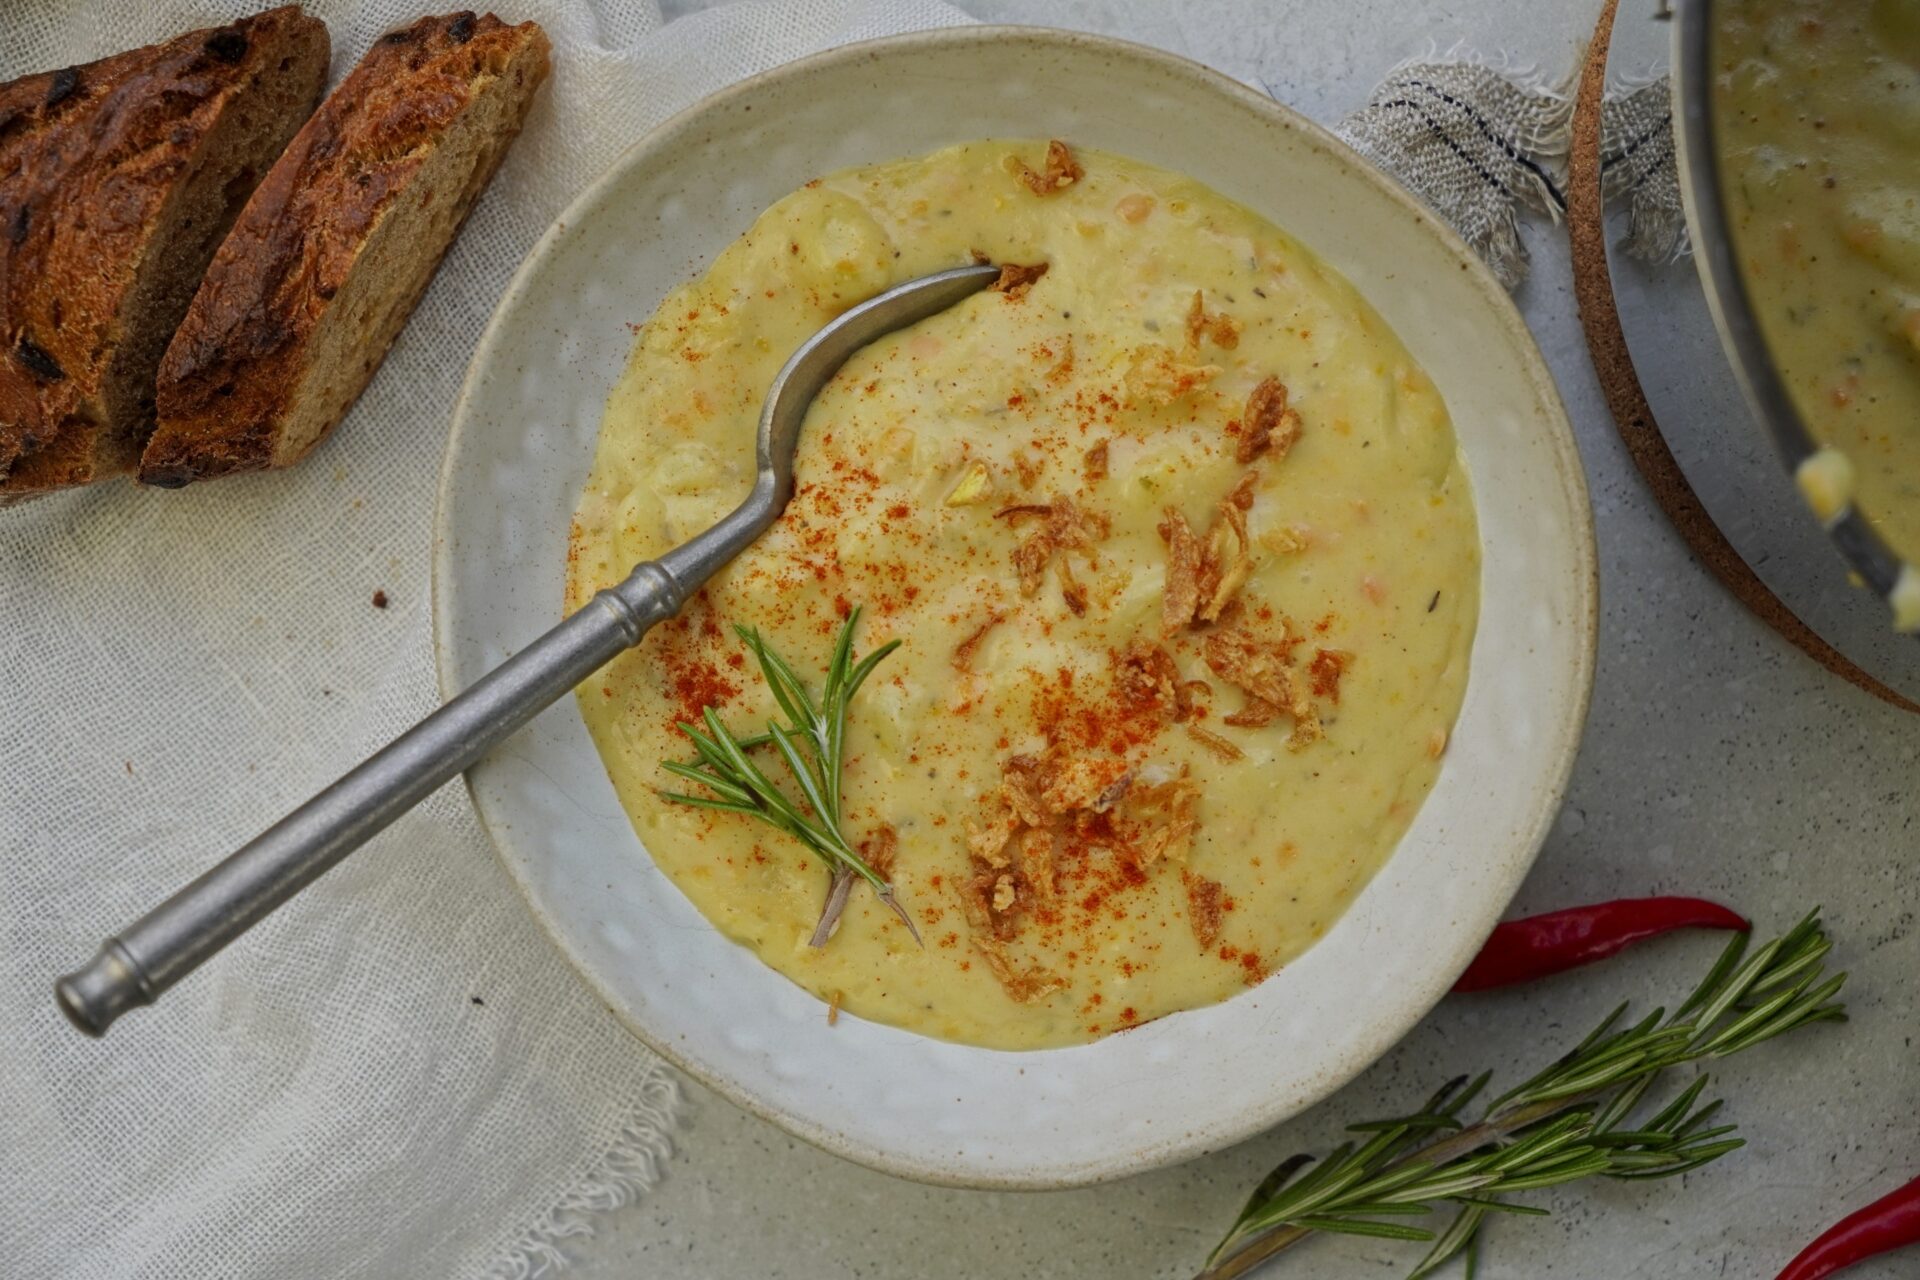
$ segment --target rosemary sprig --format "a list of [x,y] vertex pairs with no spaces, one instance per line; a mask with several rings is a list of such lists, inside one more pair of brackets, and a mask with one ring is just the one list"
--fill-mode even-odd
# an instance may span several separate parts
[[[855,663],[851,644],[861,611],[855,607],[838,632],[820,700],[816,703],[802,678],[753,628],[737,625],[734,629],[750,650],[787,722],[771,721],[764,734],[736,738],[710,705],[701,711],[705,730],[684,722],[678,725],[697,751],[695,760],[662,762],[667,771],[705,787],[710,794],[660,793],[668,801],[754,817],[789,835],[820,856],[832,873],[825,907],[809,944],[824,947],[846,902],[855,876],[865,879],[918,942],[920,936],[889,885],[848,842],[841,830],[841,793],[848,711],[852,698],[882,660],[902,644],[893,639]],[[749,757],[750,750],[773,745],[800,793],[800,801],[790,797]]]
[[[1632,1119],[1661,1074],[1684,1065],[1724,1057],[1812,1023],[1844,1019],[1844,1007],[1835,1001],[1846,974],[1823,978],[1823,961],[1832,946],[1815,911],[1784,935],[1747,955],[1747,935],[1736,935],[1698,987],[1670,1016],[1660,1009],[1623,1028],[1627,1005],[1621,1005],[1567,1055],[1485,1106],[1478,1121],[1467,1126],[1460,1117],[1489,1083],[1490,1074],[1448,1082],[1413,1115],[1351,1127],[1358,1137],[1317,1162],[1302,1153],[1279,1165],[1254,1192],[1195,1280],[1226,1280],[1244,1275],[1316,1230],[1430,1243],[1408,1280],[1420,1280],[1464,1252],[1471,1272],[1484,1222],[1490,1213],[1545,1215],[1547,1211],[1505,1197],[1590,1177],[1645,1179],[1671,1177],[1713,1161],[1743,1145],[1731,1125],[1713,1125],[1720,1101],[1701,1102],[1708,1078],[1702,1074],[1650,1118]],[[1442,1205],[1457,1210],[1449,1226],[1438,1232],[1395,1220],[1426,1215]]]

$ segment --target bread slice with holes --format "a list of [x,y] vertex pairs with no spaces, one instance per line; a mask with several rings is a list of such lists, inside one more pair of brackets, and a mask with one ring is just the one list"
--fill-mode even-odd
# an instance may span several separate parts
[[253,189],[318,101],[325,85],[330,49],[325,24],[292,5],[87,64],[0,84],[0,504],[129,470],[153,423],[155,370],[212,256]]
[[476,199],[517,134],[548,71],[549,42],[539,27],[465,13],[425,19],[382,37],[289,145],[222,244],[159,368],[158,424],[137,469],[141,483],[166,487],[296,463],[333,429],[370,381]]

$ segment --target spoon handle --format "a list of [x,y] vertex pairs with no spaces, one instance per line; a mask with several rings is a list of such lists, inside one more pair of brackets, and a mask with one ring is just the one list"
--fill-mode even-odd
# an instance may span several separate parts
[[804,416],[818,390],[860,345],[952,306],[996,281],[1001,271],[991,264],[975,264],[910,280],[850,308],[801,345],[777,374],[762,413],[756,449],[757,474],[748,498],[719,522],[594,597],[588,604],[302,806],[103,945],[89,963],[54,983],[58,1004],[79,1030],[98,1037],[125,1011],[152,1001],[272,911],[644,635],[653,625],[677,613],[687,597],[770,526],[790,497],[794,448]]
[[712,554],[688,564],[683,546],[662,561],[640,564],[626,581],[605,591],[347,774],[102,945],[92,961],[54,984],[58,1004],[78,1029],[96,1037],[127,1010],[149,1003],[606,663],[634,644],[656,623],[671,616],[721,557]]

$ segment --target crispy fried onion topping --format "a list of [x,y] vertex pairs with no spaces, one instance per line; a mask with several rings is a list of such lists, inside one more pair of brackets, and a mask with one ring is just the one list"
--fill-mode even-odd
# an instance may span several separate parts
[[1209,382],[1221,372],[1220,366],[1196,362],[1164,345],[1150,344],[1133,348],[1123,382],[1126,398],[1131,405],[1146,404],[1165,408]]
[[1122,760],[1110,757],[1079,757],[1058,762],[1049,769],[1040,799],[1049,814],[1063,815],[1082,810],[1097,813],[1107,812],[1127,793],[1133,776]]
[[984,816],[966,818],[964,824],[969,852],[974,861],[988,869],[999,870],[1012,864],[1006,848],[1021,824],[1019,817],[1002,793],[995,793],[987,799]]
[[1084,171],[1075,159],[1068,144],[1056,139],[1048,143],[1043,170],[1037,171],[1023,162],[1018,162],[1016,171],[1021,181],[1036,195],[1049,195],[1068,187],[1085,175]]
[[1077,617],[1085,615],[1089,604],[1089,595],[1086,586],[1077,579],[1069,560],[1062,558],[1057,564],[1057,574],[1060,579],[1063,599],[1070,611]]
[[1247,513],[1252,504],[1259,473],[1250,469],[1220,503],[1204,543],[1197,538],[1183,513],[1172,507],[1166,508],[1157,530],[1169,549],[1162,607],[1162,632],[1171,635],[1192,624],[1220,622],[1230,603],[1253,572],[1252,541],[1247,528]]
[[1169,636],[1190,624],[1199,605],[1201,555],[1200,544],[1184,514],[1170,505],[1165,511],[1157,530],[1168,550],[1162,609],[1162,631]]
[[1289,663],[1286,647],[1258,639],[1240,629],[1226,629],[1209,633],[1202,645],[1202,656],[1211,670],[1246,694],[1245,704],[1222,722],[1239,727],[1264,727],[1284,714],[1293,717],[1294,725],[1289,741],[1290,749],[1299,749],[1324,737],[1321,723],[1309,697],[1307,686]]
[[1019,487],[1023,490],[1030,490],[1041,475],[1044,468],[1044,462],[1023,451],[1015,454],[1013,462]]
[[883,879],[890,879],[897,858],[898,848],[898,833],[891,824],[883,823],[876,827],[872,836],[859,842],[858,850],[870,867]]
[[1045,826],[1052,813],[1041,798],[1046,785],[1043,759],[1032,755],[1015,754],[1002,763],[1001,793],[1021,823],[1026,826]]
[[1037,1002],[1066,987],[1065,981],[1051,972],[1036,966],[1022,967],[1015,962],[998,941],[975,939],[974,945],[989,970],[1012,999],[1022,1003]]
[[1142,867],[1150,867],[1163,857],[1176,862],[1185,862],[1197,821],[1195,811],[1201,787],[1183,770],[1181,775],[1158,784],[1140,786],[1133,790],[1134,807],[1154,823],[1135,845],[1135,853]]
[[[1018,925],[1014,912],[1020,900],[1011,873],[974,875],[964,886],[963,903],[967,920],[976,938],[1007,942],[1014,937]],[[1008,889],[1003,899],[1001,891],[1003,884]]]
[[1251,575],[1253,565],[1246,517],[1253,501],[1253,487],[1258,478],[1257,472],[1249,471],[1222,502],[1209,532],[1199,575],[1199,602],[1194,617],[1196,621],[1212,623],[1219,620],[1225,607]]
[[1308,672],[1314,696],[1325,698],[1337,705],[1340,699],[1340,683],[1354,656],[1349,651],[1318,648],[1308,667]]
[[1155,706],[1167,720],[1177,722],[1187,720],[1194,712],[1193,693],[1196,688],[1206,689],[1201,682],[1183,681],[1177,665],[1165,648],[1146,640],[1138,638],[1114,660],[1114,686],[1117,697],[1129,706]]
[[[1145,872],[1163,861],[1185,866],[1197,828],[1202,784],[1185,765],[1174,777],[1156,768],[1136,769],[1127,755],[1062,740],[1036,752],[1015,752],[1001,760],[998,784],[981,797],[977,812],[963,819],[970,871],[956,882],[969,931],[982,950],[1003,962],[989,966],[1015,1000],[1039,999],[1059,988],[1044,971],[1023,969],[1005,952],[1030,917],[1049,926],[1076,898],[1059,884],[1064,859],[1112,855]],[[1137,726],[1186,722],[1189,733],[1222,758],[1242,758],[1237,747],[1189,722],[1204,711],[1197,698],[1213,696],[1205,682],[1185,679],[1168,649],[1138,638],[1124,651],[1112,656],[1110,696],[1121,722]]]
[[1050,264],[1042,262],[1030,265],[1007,263],[1000,264],[1000,275],[991,287],[993,291],[1001,293],[1010,301],[1022,301],[1034,283],[1047,273]]
[[1054,850],[1055,834],[1049,829],[1031,828],[1021,833],[1018,843],[1018,870],[1036,900],[1042,903],[1052,902],[1056,893]]
[[[1071,499],[1056,495],[1050,504],[1018,504],[1002,508],[994,514],[1009,521],[1038,520],[1040,525],[1015,548],[1012,557],[1022,595],[1031,596],[1038,592],[1056,552],[1074,550],[1091,553],[1096,543],[1107,535],[1110,525],[1105,516],[1078,507]],[[1082,613],[1086,605],[1085,589],[1079,589],[1068,568],[1063,574],[1063,588],[1070,608]]]
[[1109,441],[1104,439],[1086,450],[1083,456],[1083,473],[1088,484],[1096,484],[1105,479],[1109,472]]
[[973,874],[963,887],[963,908],[976,937],[1005,942],[1017,933],[1019,913],[1030,899],[1050,900],[1054,886],[1051,815],[1041,796],[1046,783],[1041,762],[1032,756],[1017,755],[1003,762],[1001,786],[984,798],[980,816],[966,818],[964,825]]
[[1289,406],[1288,388],[1275,377],[1269,376],[1257,385],[1249,396],[1244,412],[1235,453],[1236,461],[1244,465],[1270,452],[1277,461],[1285,457],[1300,433],[1302,422],[1299,414]]
[[1231,762],[1244,759],[1245,753],[1234,743],[1198,725],[1189,723],[1186,728],[1187,735],[1218,758],[1226,762]]
[[1197,941],[1203,949],[1210,949],[1217,940],[1221,932],[1226,906],[1223,886],[1218,882],[1184,870],[1182,876],[1187,895],[1189,920]]
[[1143,785],[1122,758],[1106,756],[1077,757],[1050,751],[1044,756],[1016,754],[1003,761],[1000,786],[983,798],[980,813],[964,820],[972,873],[962,886],[963,909],[975,938],[999,945],[1015,938],[1025,911],[1056,902],[1057,841],[1064,828],[1079,830],[1126,805],[1130,843],[1121,852],[1144,868],[1164,858],[1183,862],[1196,824],[1195,809],[1200,787],[1186,775],[1159,784]]
[[1003,610],[995,610],[989,614],[979,627],[956,646],[951,661],[953,668],[964,673],[971,672],[973,661],[980,647],[990,632],[1007,618]]
[[1185,320],[1186,339],[1188,347],[1196,349],[1204,338],[1210,337],[1217,346],[1229,350],[1237,347],[1241,330],[1239,322],[1223,312],[1208,313],[1202,291],[1196,290]]

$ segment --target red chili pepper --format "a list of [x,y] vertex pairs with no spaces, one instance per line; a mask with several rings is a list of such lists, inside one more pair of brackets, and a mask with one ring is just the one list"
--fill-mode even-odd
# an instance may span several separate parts
[[1866,1259],[1920,1242],[1920,1177],[1844,1219],[1815,1239],[1780,1272],[1776,1280],[1818,1280]]
[[1682,897],[1622,899],[1500,923],[1452,989],[1457,992],[1477,991],[1521,983],[1610,957],[1636,942],[1680,928],[1695,927],[1747,931],[1750,922],[1724,906],[1702,899]]

